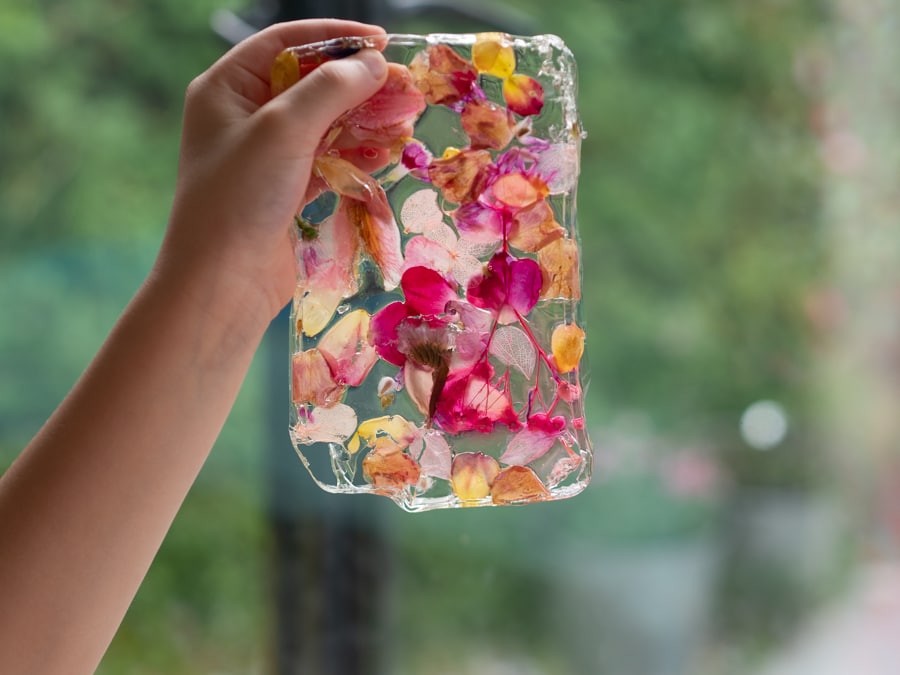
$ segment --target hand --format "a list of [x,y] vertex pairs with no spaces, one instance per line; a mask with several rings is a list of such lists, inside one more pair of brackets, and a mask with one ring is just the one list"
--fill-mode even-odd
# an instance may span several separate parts
[[155,271],[178,278],[191,271],[201,273],[206,306],[213,297],[225,316],[254,318],[267,324],[292,297],[296,279],[291,226],[295,214],[301,209],[316,149],[332,122],[347,110],[365,101],[383,85],[387,64],[379,52],[368,49],[341,60],[324,63],[292,88],[272,100],[269,90],[269,72],[273,59],[283,48],[347,35],[376,35],[384,32],[379,27],[347,21],[317,20],[282,24],[269,28],[237,46],[191,83],[187,90],[178,180],[170,225]]

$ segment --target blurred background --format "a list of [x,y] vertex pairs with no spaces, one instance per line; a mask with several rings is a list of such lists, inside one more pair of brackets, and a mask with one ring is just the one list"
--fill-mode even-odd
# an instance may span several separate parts
[[0,462],[7,466],[77,378],[151,265],[171,204],[184,87],[234,40],[278,18],[337,15],[381,22],[392,32],[501,30],[562,35],[580,63],[580,111],[586,128],[579,200],[591,382],[587,417],[597,456],[593,485],[571,501],[526,507],[406,514],[382,498],[331,496],[317,490],[291,449],[287,434],[287,324],[275,322],[225,431],[178,517],[98,673],[102,675],[260,674],[523,675],[795,675],[900,673],[900,412],[900,4],[895,0],[611,0],[436,2],[421,0],[249,3],[235,0],[13,0],[0,6]]

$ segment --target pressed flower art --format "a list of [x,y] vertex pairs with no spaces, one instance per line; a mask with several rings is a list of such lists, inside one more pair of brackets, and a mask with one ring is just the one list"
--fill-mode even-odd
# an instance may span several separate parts
[[385,494],[406,510],[530,503],[567,497],[581,492],[590,478],[592,453],[584,418],[586,332],[580,312],[581,260],[575,221],[575,198],[581,135],[575,103],[575,66],[570,52],[557,36],[514,37],[496,32],[475,35],[391,36],[372,38],[346,38],[284,50],[272,64],[272,94],[278,95],[327,60],[365,48],[381,49],[390,63],[386,83],[370,100],[342,116],[321,141],[304,207],[296,216],[297,285],[291,321],[291,439],[319,486],[332,492]]

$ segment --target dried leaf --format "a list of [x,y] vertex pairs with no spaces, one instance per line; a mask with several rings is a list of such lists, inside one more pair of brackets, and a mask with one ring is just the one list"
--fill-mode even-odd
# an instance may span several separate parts
[[490,348],[490,354],[496,357],[505,365],[514,367],[526,377],[530,379],[533,375],[537,356],[535,347],[523,330],[513,325],[499,326],[493,336]]

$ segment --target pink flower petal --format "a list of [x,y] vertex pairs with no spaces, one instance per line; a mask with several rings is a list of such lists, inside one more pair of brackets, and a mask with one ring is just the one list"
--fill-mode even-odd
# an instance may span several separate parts
[[408,396],[422,415],[429,416],[429,412],[432,393],[434,386],[434,374],[432,370],[420,367],[409,360],[402,369],[403,384]]
[[295,301],[295,312],[298,332],[313,337],[323,330],[331,319],[342,299],[356,292],[354,272],[359,245],[359,237],[350,225],[332,217],[325,220],[318,227],[318,236],[311,240],[298,240],[295,252],[297,260],[297,287]]
[[403,271],[416,267],[426,267],[449,276],[454,264],[454,258],[446,246],[425,236],[415,236],[406,245]]
[[378,357],[376,351],[368,340],[370,317],[365,310],[359,309],[346,314],[323,336],[318,345],[318,349],[327,361],[333,377],[336,383],[351,386],[360,385],[376,362]]
[[294,404],[301,405],[310,403],[316,406],[330,407],[338,403],[344,391],[344,387],[334,381],[329,367],[324,357],[316,348],[293,354],[292,361],[292,400]]
[[424,448],[419,460],[422,471],[425,475],[451,480],[451,464],[452,452],[450,446],[442,433],[436,430],[428,430],[423,434]]
[[526,428],[514,436],[501,456],[500,461],[507,464],[518,465],[525,465],[546,454],[556,441],[556,437],[545,432],[535,431]]
[[493,209],[476,201],[463,204],[451,214],[461,237],[474,242],[483,243],[498,243],[503,237],[503,223],[500,213]]
[[371,138],[390,139],[395,140],[412,136],[412,124],[424,110],[426,106],[425,99],[421,91],[416,87],[411,74],[405,66],[393,63],[388,65],[388,76],[382,88],[361,105],[345,114],[338,123],[362,140]]
[[545,455],[555,443],[559,435],[565,427],[566,421],[564,417],[560,416],[550,417],[543,413],[537,413],[528,419],[526,428],[514,436],[500,458],[501,463],[519,465],[525,465]]

